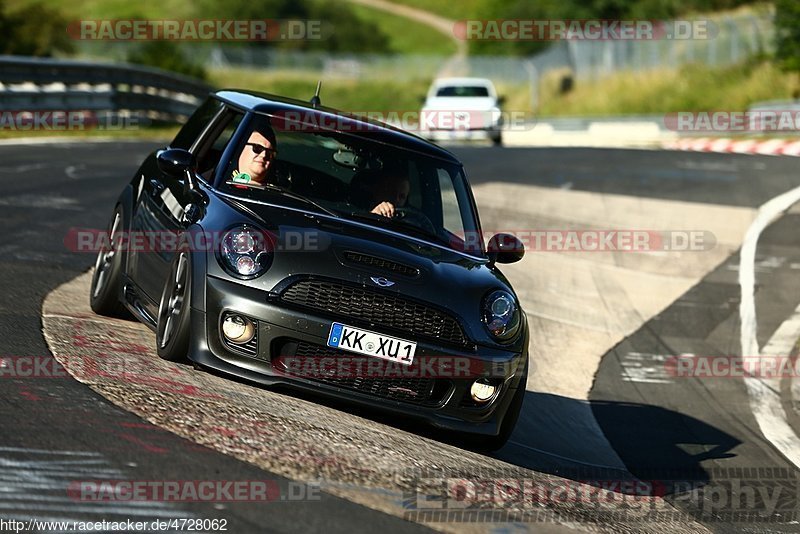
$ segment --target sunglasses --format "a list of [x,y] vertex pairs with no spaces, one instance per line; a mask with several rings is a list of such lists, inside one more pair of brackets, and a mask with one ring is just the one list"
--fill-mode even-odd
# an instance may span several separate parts
[[266,151],[269,158],[273,158],[277,156],[277,150],[273,149],[274,148],[269,148],[263,145],[255,143],[246,143],[247,146],[250,146],[254,154],[258,155]]

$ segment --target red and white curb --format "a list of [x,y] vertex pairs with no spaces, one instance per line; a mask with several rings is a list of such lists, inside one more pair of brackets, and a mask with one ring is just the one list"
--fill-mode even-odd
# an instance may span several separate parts
[[662,148],[670,150],[705,152],[751,154],[768,155],[800,156],[800,140],[793,140],[777,139],[760,141],[752,140],[737,140],[725,138],[698,138],[694,139],[684,139],[662,143]]

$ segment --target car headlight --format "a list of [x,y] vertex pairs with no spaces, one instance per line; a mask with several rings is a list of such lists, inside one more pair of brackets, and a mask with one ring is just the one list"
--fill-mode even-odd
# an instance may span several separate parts
[[272,244],[266,233],[249,225],[239,225],[227,231],[221,240],[219,253],[217,257],[220,264],[227,272],[239,278],[248,279],[258,277],[266,271],[272,262],[273,250]]
[[520,312],[513,295],[506,291],[500,290],[495,290],[487,295],[484,299],[482,309],[482,318],[484,323],[492,336],[498,340],[503,341],[508,341],[516,335],[520,327]]

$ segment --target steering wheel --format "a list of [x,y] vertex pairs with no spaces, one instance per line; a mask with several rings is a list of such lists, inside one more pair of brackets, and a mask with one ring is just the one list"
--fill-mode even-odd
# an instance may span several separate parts
[[395,212],[394,219],[403,221],[415,226],[417,226],[434,235],[439,235],[434,225],[431,221],[422,211],[408,207],[396,207],[394,211]]

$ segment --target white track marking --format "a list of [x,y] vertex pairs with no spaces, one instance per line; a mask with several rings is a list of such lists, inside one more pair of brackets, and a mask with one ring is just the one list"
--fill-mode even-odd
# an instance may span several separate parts
[[84,515],[83,520],[97,521],[101,518],[121,516],[142,520],[146,518],[163,519],[178,517],[195,517],[192,513],[179,508],[180,504],[158,501],[101,501],[81,500],[79,495],[70,494],[70,486],[81,481],[114,480],[130,480],[125,472],[114,467],[101,454],[93,452],[32,449],[13,447],[0,447],[0,517],[26,517],[42,521],[48,516],[68,518],[71,522],[77,520],[76,514]]
[[[759,209],[756,219],[747,230],[740,254],[739,282],[741,293],[740,311],[741,325],[740,342],[742,356],[771,355],[788,355],[800,332],[800,306],[795,312],[775,333],[765,347],[763,353],[759,351],[757,339],[757,324],[754,295],[755,277],[755,256],[758,239],[765,228],[780,215],[800,200],[800,186],[770,200]],[[751,409],[764,436],[788,459],[800,469],[800,440],[788,423],[780,399],[780,378],[766,379],[746,377],[745,381]]]
[[628,352],[621,359],[620,364],[623,368],[622,375],[622,380],[626,382],[668,384],[673,382],[672,378],[666,370],[666,362],[670,356],[648,353],[632,352]]

